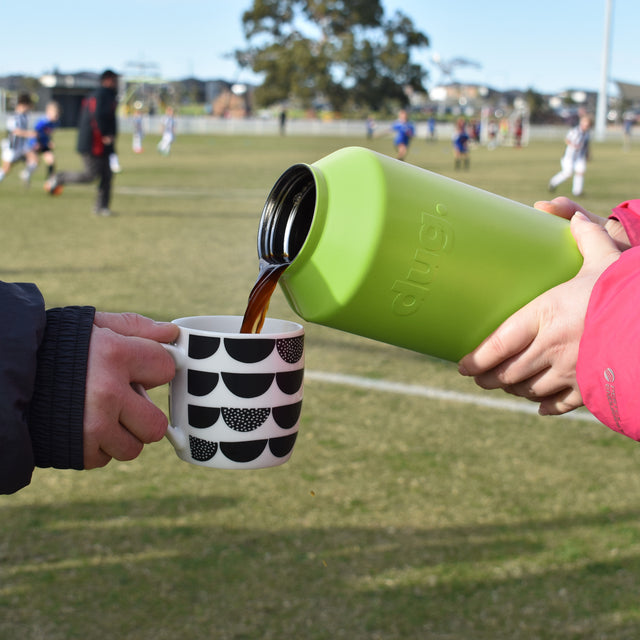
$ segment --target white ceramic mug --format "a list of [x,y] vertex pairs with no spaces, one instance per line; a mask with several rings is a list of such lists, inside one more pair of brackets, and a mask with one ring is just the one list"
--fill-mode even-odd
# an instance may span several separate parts
[[196,316],[173,320],[180,328],[180,336],[174,344],[165,346],[176,362],[176,374],[169,386],[169,427],[166,435],[180,458],[193,464],[224,469],[255,469],[280,465],[289,459],[298,433],[303,394],[304,350],[304,328],[296,322],[267,318],[260,334],[240,334],[242,316]]

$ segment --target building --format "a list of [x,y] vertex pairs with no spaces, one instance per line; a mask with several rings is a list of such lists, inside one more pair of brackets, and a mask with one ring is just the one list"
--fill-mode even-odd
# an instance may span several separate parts
[[487,86],[483,85],[453,82],[448,84],[434,86],[429,92],[429,98],[432,104],[436,107],[436,111],[441,115],[447,114],[472,116],[478,114],[485,105],[489,102],[499,103],[501,94]]
[[41,108],[39,104],[37,109],[41,110],[48,100],[54,100],[61,105],[61,118],[60,127],[75,127],[78,123],[82,100],[100,85],[100,74],[92,72],[81,72],[70,74],[63,74],[56,72],[44,75],[40,79],[40,83],[45,91],[45,98]]

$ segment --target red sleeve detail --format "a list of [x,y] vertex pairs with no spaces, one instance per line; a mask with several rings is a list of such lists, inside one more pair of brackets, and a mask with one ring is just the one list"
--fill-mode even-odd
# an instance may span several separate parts
[[613,209],[610,217],[619,220],[625,229],[630,242],[632,246],[636,246],[640,245],[640,200],[629,200],[622,203]]

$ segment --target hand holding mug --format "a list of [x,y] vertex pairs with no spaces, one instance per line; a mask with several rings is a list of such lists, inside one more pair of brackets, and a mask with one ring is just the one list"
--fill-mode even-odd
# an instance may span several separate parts
[[172,323],[159,323],[139,315],[130,313],[121,314],[97,312],[94,319],[87,366],[83,437],[84,465],[86,469],[105,466],[113,457],[119,460],[131,460],[139,455],[144,444],[160,440],[164,436],[167,426],[167,417],[147,398],[142,397],[132,389],[131,382],[150,388],[165,384],[173,378],[175,370],[173,360],[161,345],[177,339],[180,330]]

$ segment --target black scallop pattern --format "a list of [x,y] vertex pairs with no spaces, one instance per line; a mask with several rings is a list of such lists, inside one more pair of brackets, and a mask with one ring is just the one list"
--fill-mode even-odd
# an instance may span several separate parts
[[279,427],[283,429],[292,429],[297,423],[301,414],[302,400],[293,404],[275,407],[272,410],[274,420]]
[[288,372],[281,372],[276,374],[276,381],[278,386],[282,392],[290,395],[296,393],[302,386],[304,369],[300,369]]
[[[189,394],[196,396],[205,396],[212,392],[219,383],[221,377],[229,392],[240,399],[257,398],[267,392],[276,378],[278,389],[291,396],[302,388],[304,369],[294,371],[277,373],[219,373],[189,369],[187,373],[187,389]],[[238,432],[251,432],[261,428],[272,414],[276,424],[283,430],[293,429],[298,423],[301,413],[302,401],[271,408],[259,408],[211,407],[192,404],[188,405],[188,422],[194,429],[206,429],[216,424],[221,416],[228,427]],[[248,442],[213,442],[190,435],[189,440],[191,455],[195,462],[208,462],[220,451],[228,460],[241,464],[254,461],[268,448],[272,455],[281,458],[291,454],[298,432],[279,437],[253,440]],[[230,357],[244,364],[260,362],[267,358],[276,350],[282,360],[290,365],[300,362],[303,356],[304,336],[276,340],[267,338],[248,341],[244,339],[224,338],[224,347]],[[190,335],[188,357],[201,361],[216,354],[222,341],[208,336]]]
[[272,339],[257,339],[251,340],[231,338],[225,338],[224,341],[225,348],[228,354],[237,361],[244,363],[257,363],[267,358],[273,351],[276,345],[276,341]]
[[188,357],[195,359],[204,359],[210,357],[216,353],[220,345],[221,339],[217,337],[205,336],[191,334],[189,338]]
[[228,390],[236,396],[243,398],[255,398],[265,393],[270,387],[276,374],[270,373],[244,374],[224,372],[221,375]]
[[292,450],[298,434],[296,433],[280,437],[269,439],[269,448],[272,454],[277,457],[283,457],[289,454]]
[[189,369],[187,379],[187,387],[188,393],[197,396],[203,396],[209,394],[217,386],[219,378],[219,374],[214,372],[208,372]]
[[272,455],[281,458],[291,453],[297,437],[297,433],[275,438],[255,440],[246,442],[212,442],[189,435],[190,452],[193,459],[200,462],[209,462],[219,450],[228,459],[237,463],[248,463],[257,459],[265,450],[268,446]]
[[220,442],[220,449],[223,454],[232,461],[242,463],[251,462],[260,456],[267,446],[268,440],[264,439],[245,442]]
[[218,407],[199,406],[188,404],[188,421],[191,426],[195,428],[202,429],[213,426],[217,421],[220,415],[221,411]]

